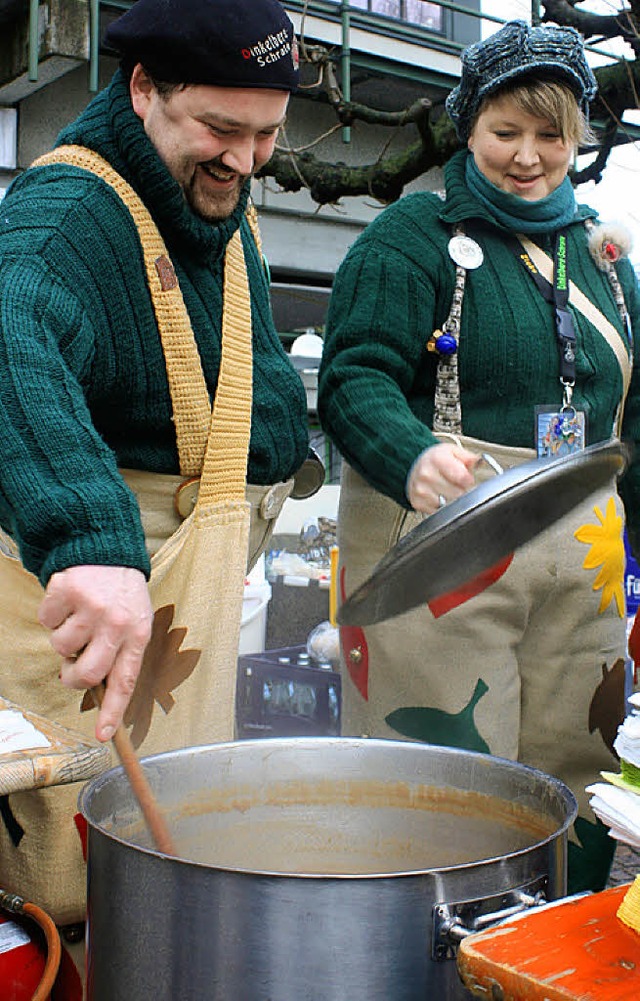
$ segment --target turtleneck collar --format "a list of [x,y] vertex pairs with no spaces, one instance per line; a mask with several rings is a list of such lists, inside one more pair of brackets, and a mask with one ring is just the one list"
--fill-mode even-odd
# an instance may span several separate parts
[[465,180],[470,191],[502,225],[514,231],[533,234],[558,230],[567,225],[574,218],[576,207],[574,192],[568,176],[564,178],[560,185],[546,197],[533,201],[529,201],[509,192],[504,191],[495,185],[480,171],[471,152],[467,157],[465,167]]
[[132,108],[127,81],[119,69],[109,85],[88,105],[83,114],[60,133],[56,144],[76,143],[93,149],[105,158],[131,185],[150,211],[169,249],[180,246],[197,256],[203,256],[211,260],[219,258],[224,251],[229,240],[240,224],[249,196],[249,184],[245,185],[237,207],[228,219],[218,223],[209,223],[194,214],[186,201],[179,185],[171,175],[144,131],[143,123]]
[[[441,220],[449,225],[474,220],[502,229],[523,232],[524,223],[520,217],[517,226],[510,226],[498,218],[489,200],[481,200],[470,188],[467,182],[467,164],[470,154],[466,148],[455,153],[445,165],[444,172],[446,191],[446,200],[440,213]],[[570,221],[572,225],[581,223],[585,218],[597,218],[597,212],[588,205],[578,205],[574,203],[574,212]],[[554,226],[546,221],[541,232],[553,232]],[[513,196],[519,202],[525,203],[523,199]],[[538,206],[539,202],[529,203]],[[533,232],[530,228],[526,232]]]

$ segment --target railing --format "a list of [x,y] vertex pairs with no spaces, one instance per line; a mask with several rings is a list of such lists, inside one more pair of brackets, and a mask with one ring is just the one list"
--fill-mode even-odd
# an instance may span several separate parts
[[[432,40],[443,37],[443,30],[413,19],[412,11],[419,7],[467,15],[478,20],[502,24],[506,19],[487,14],[451,0],[376,0],[338,0],[283,0],[283,5],[292,11],[340,20],[348,27],[352,23],[362,27],[385,31],[409,40]],[[100,9],[122,12],[130,8],[130,0],[89,0],[91,15],[90,62],[89,87],[94,93],[98,88],[98,68],[100,44]],[[463,46],[450,39],[451,45],[460,50]],[[348,48],[343,32],[343,50]],[[391,12],[398,9],[398,17]],[[37,5],[38,0],[30,0]]]
[[[504,23],[504,19],[449,0],[326,0],[330,3],[344,4],[356,11],[366,11],[371,14],[423,27],[430,31],[439,32],[443,30],[442,12],[448,10],[457,13],[467,14],[482,20]],[[539,1],[534,0],[532,7],[538,8],[539,18]],[[314,4],[310,3],[308,7],[312,8]]]
[[[501,24],[505,19],[482,13],[476,8],[480,6],[480,0],[468,0],[471,5],[465,5],[464,0],[457,2],[450,0],[373,0],[283,0],[284,6],[292,11],[330,20],[346,19],[354,26],[399,39],[423,43],[436,40],[447,40],[454,48],[461,49],[464,44],[456,44],[451,32],[451,17],[445,18],[445,13],[466,15],[480,22],[484,20]],[[419,10],[427,12],[431,17],[420,16]],[[480,27],[476,37],[480,37]]]
[[[425,42],[443,39],[443,12],[465,15],[481,22],[504,24],[506,19],[448,0],[358,0],[283,0],[284,7],[300,13],[341,20],[343,60],[349,56],[349,31],[352,24],[411,40]],[[132,0],[88,0],[90,13],[89,64],[89,90],[96,93],[99,85],[100,24],[101,9],[122,13],[132,7]],[[32,81],[38,80],[39,28],[39,0],[29,0],[28,78]],[[540,0],[531,0],[531,21],[535,24],[540,22]],[[615,60],[616,57],[593,46],[587,46],[588,50]],[[455,50],[463,49],[465,43],[459,43],[449,37],[448,44]],[[424,16],[423,9],[429,13]]]

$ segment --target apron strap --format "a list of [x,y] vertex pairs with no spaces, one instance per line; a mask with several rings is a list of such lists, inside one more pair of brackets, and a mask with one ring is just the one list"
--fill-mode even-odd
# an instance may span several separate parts
[[97,153],[82,146],[63,146],[35,160],[32,167],[66,163],[92,172],[112,187],[130,212],[139,234],[149,289],[164,352],[172,404],[181,475],[203,477],[196,507],[202,508],[217,500],[244,499],[251,418],[252,388],[252,336],[250,296],[240,230],[236,231],[228,245],[225,257],[221,357],[218,385],[212,410],[198,349],[175,271],[162,238],[147,208],[131,186]]
[[242,243],[238,229],[227,246],[224,271],[224,307],[222,321],[222,342],[223,348],[211,421],[211,430],[203,464],[196,510],[220,500],[244,500],[251,419],[252,391],[252,333],[250,295]]

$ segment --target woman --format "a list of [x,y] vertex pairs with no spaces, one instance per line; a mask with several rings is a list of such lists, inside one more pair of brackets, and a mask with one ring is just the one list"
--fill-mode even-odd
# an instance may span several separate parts
[[[345,457],[338,524],[342,599],[366,579],[383,554],[422,519],[493,473],[478,458],[486,450],[505,468],[544,454],[561,455],[620,433],[636,442],[640,437],[640,380],[634,366],[631,328],[640,329],[640,296],[630,262],[619,258],[622,240],[596,223],[592,209],[576,205],[568,171],[579,144],[591,140],[585,112],[597,89],[578,33],[572,28],[532,27],[518,20],[464,51],[460,85],[448,96],[447,109],[465,146],[445,166],[445,199],[430,193],[411,194],[385,210],[355,242],[337,274],[331,301],[319,385],[319,413],[324,427]],[[624,710],[625,617],[622,585],[624,504],[632,539],[639,527],[640,466],[633,464],[619,484],[613,481],[478,582],[472,595],[460,592],[364,630],[343,630],[344,732],[448,744],[517,759],[563,779],[579,798],[580,814],[570,840],[570,890],[604,886],[615,844],[590,811],[584,787],[615,762],[611,744]]]

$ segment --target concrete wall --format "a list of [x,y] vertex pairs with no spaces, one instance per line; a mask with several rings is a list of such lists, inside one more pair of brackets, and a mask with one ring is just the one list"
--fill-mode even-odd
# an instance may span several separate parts
[[[52,147],[59,131],[70,121],[76,117],[94,96],[89,90],[89,64],[84,64],[32,94],[20,102],[19,109],[20,124],[19,133],[18,159],[19,167],[24,169],[39,155]],[[118,64],[115,60],[103,58],[100,65],[100,87],[105,86]]]
[[[362,230],[384,207],[372,197],[342,198],[339,204],[319,206],[304,189],[296,193],[280,192],[272,179],[267,179],[254,185],[254,196],[259,210],[265,248],[272,267],[285,269],[294,262],[297,268],[319,274],[332,274],[352,242]],[[351,128],[351,143],[344,144],[340,131],[332,134],[313,149],[315,156],[324,161],[351,164],[366,164],[375,162],[387,148],[391,154],[418,137],[413,126],[399,131],[360,125]],[[332,112],[324,105],[302,99],[293,99],[285,134],[280,140],[294,148],[306,146],[319,136],[327,133],[336,122]],[[432,171],[406,188],[405,192],[437,188],[442,185],[441,171]]]

